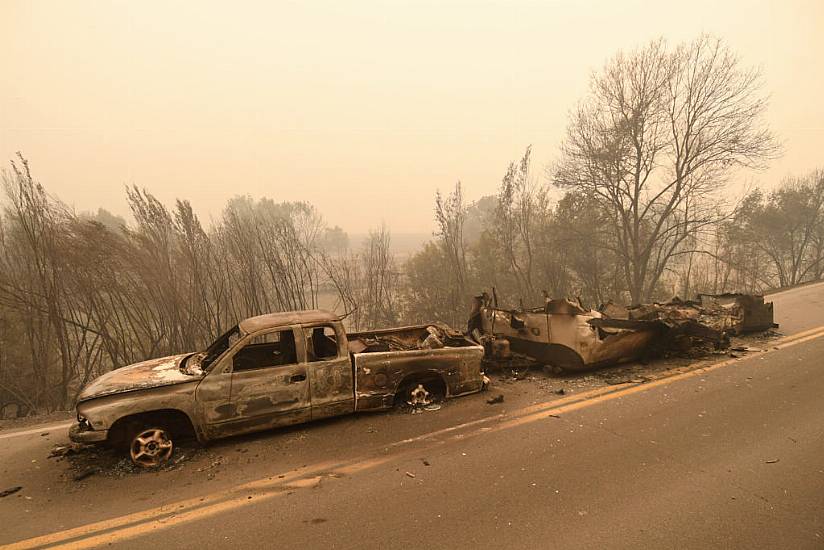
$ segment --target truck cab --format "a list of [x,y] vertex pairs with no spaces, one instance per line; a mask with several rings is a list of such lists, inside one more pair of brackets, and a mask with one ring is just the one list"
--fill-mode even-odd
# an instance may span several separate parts
[[221,337],[227,339],[228,349],[212,360],[208,354],[204,357],[201,368],[208,373],[195,391],[196,415],[201,421],[201,430],[205,439],[209,439],[275,427],[301,423],[312,420],[354,412],[354,391],[352,365],[349,355],[347,337],[340,320],[333,314],[320,311],[286,314],[273,314],[250,318],[241,322],[235,331]]

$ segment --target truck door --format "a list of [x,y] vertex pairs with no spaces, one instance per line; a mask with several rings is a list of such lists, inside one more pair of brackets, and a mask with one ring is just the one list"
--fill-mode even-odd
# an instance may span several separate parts
[[303,343],[299,327],[282,327],[253,335],[236,350],[232,358],[230,402],[233,416],[223,433],[240,433],[305,422],[311,418],[309,383],[302,351]]
[[321,324],[302,327],[306,349],[306,361],[310,382],[312,419],[316,419],[350,413],[354,411],[354,392],[352,368],[348,352],[345,334],[340,324]]

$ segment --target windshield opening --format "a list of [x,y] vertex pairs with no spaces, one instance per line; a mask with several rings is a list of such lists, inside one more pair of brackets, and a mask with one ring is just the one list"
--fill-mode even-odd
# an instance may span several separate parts
[[202,370],[205,371],[209,369],[213,362],[234,344],[240,338],[240,330],[238,326],[234,326],[229,330],[213,342],[206,350],[200,364]]

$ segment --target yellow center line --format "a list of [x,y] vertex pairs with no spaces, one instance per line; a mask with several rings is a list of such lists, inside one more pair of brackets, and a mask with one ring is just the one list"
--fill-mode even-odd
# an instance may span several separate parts
[[335,463],[328,462],[318,464],[308,468],[302,468],[286,474],[264,478],[231,489],[168,504],[138,512],[45,535],[28,539],[0,547],[0,549],[16,549],[35,548],[71,539],[94,534],[100,532],[179,513],[184,510],[204,507],[232,496],[241,492],[247,492],[266,487],[269,484],[287,484],[292,481],[333,468]]
[[[319,463],[284,474],[269,476],[226,490],[169,504],[154,508],[0,546],[2,550],[25,549],[65,543],[61,548],[85,548],[136,537],[152,531],[211,516],[217,513],[280,496],[286,490],[312,486],[325,475],[349,475],[372,468],[422,449],[415,447],[408,450],[388,455],[357,458],[349,461]],[[644,383],[634,383],[598,388],[549,402],[540,403],[513,411],[508,414],[500,414],[446,428],[386,445],[381,448],[399,448],[426,441],[438,444],[443,442],[442,437],[451,435],[450,439],[470,437],[523,425],[557,414],[565,413],[707,373],[741,361],[764,355],[774,348],[783,349],[824,336],[824,325],[767,344],[768,348],[745,356],[714,363],[699,363],[688,371],[675,373]],[[498,420],[498,424],[491,427],[482,425]]]
[[[325,476],[318,475],[310,478],[305,477],[278,487],[268,486],[260,491],[233,497],[207,506],[186,510],[176,514],[152,521],[131,524],[120,529],[105,532],[50,547],[68,550],[77,550],[98,547],[133,538],[192,521],[204,519],[226,511],[238,509],[251,504],[257,504],[284,495],[290,489],[301,489],[317,486]],[[338,476],[349,475],[364,470],[373,468],[402,456],[418,453],[419,449],[409,449],[399,455],[385,456],[349,464],[336,469],[331,472],[333,478]],[[262,485],[269,485],[268,480]]]
[[767,342],[767,344],[776,345],[789,342],[810,335],[819,333],[824,331],[824,326],[819,326],[807,330],[790,335],[784,337],[775,341],[771,342]]

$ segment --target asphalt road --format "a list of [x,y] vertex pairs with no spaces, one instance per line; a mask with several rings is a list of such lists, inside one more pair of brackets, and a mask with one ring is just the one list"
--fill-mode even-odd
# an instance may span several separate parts
[[[0,434],[0,490],[21,485],[21,491],[0,499],[0,543],[18,547],[141,547],[157,544],[179,548],[248,547],[408,548],[582,548],[824,548],[824,284],[775,294],[776,314],[785,338],[760,344],[764,351],[737,358],[714,358],[700,367],[658,369],[645,383],[607,384],[566,379],[540,379],[511,383],[497,381],[494,391],[507,397],[503,405],[486,405],[487,394],[453,400],[441,410],[418,415],[380,414],[346,418],[181,450],[179,464],[160,472],[133,472],[112,456],[72,456],[57,460],[46,458],[52,445],[66,440],[62,432],[47,427]],[[99,466],[87,479],[74,478]],[[565,386],[564,397],[554,391]]]

